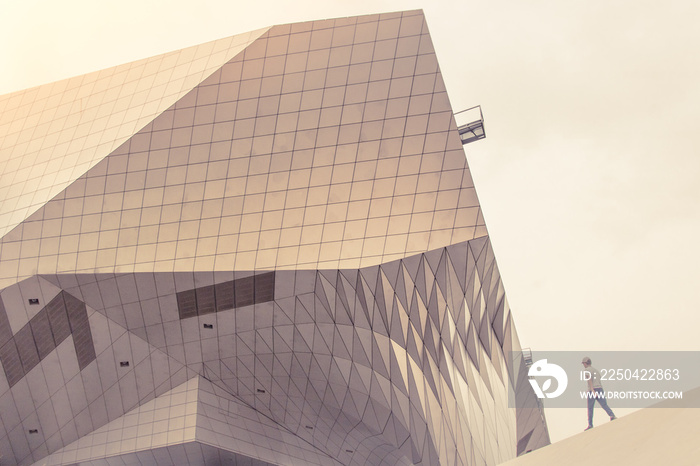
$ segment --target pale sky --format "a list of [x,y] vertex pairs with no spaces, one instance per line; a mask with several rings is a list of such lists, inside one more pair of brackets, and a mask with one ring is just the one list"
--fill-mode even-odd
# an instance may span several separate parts
[[[522,345],[537,350],[630,350],[699,350],[700,218],[700,140],[696,126],[700,121],[700,30],[700,3],[691,0],[662,2],[641,0],[570,2],[531,0],[460,1],[360,0],[355,2],[170,0],[125,0],[109,3],[81,0],[29,0],[0,3],[0,95],[271,25],[319,19],[423,8],[454,111],[480,104],[485,115],[487,138],[465,148]],[[546,413],[553,442],[579,432],[587,425],[584,405],[579,409],[550,409]],[[598,409],[597,420],[606,417]]]

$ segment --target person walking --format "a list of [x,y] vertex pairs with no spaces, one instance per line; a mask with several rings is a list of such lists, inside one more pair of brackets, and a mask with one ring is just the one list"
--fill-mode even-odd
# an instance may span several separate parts
[[586,381],[587,379],[588,389],[587,405],[588,411],[588,427],[584,431],[588,430],[593,428],[593,418],[595,402],[597,401],[609,416],[611,421],[617,419],[610,407],[609,407],[605,398],[605,394],[600,379],[600,374],[591,364],[591,359],[588,357],[584,357],[582,363],[584,367],[584,373],[588,374],[583,376]]

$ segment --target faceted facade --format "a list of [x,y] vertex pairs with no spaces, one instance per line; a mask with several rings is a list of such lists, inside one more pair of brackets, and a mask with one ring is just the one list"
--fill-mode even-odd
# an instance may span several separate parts
[[[293,464],[496,464],[549,442],[543,415],[528,385],[524,363],[510,355],[520,347],[460,139],[422,11],[397,13],[276,26],[0,97],[0,456],[0,464]],[[509,408],[509,398],[518,397],[520,409]]]

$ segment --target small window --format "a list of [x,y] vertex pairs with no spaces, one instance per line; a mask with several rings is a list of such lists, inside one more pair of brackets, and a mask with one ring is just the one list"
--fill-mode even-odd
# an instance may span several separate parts
[[213,324],[205,324],[207,323],[203,324],[203,328],[208,329],[213,329]]
[[30,305],[39,305],[39,299],[37,298],[29,298],[28,301]]
[[130,365],[129,361],[121,361],[120,363],[120,367],[129,367]]

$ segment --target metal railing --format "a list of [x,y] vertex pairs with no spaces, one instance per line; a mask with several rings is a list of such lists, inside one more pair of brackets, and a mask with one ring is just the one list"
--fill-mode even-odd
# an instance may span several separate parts
[[532,351],[530,348],[523,348],[522,350],[523,360],[525,364],[528,368],[533,364],[533,360]]
[[454,114],[458,127],[458,131],[463,145],[482,139],[486,137],[484,123],[483,114],[480,105],[478,105],[461,111]]

